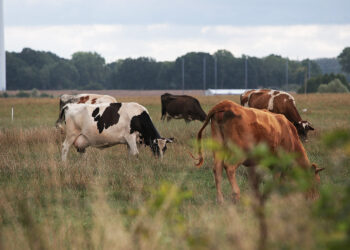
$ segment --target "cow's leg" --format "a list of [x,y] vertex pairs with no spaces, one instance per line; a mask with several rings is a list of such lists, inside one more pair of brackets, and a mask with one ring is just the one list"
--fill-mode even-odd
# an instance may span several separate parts
[[236,170],[240,165],[239,163],[235,165],[229,165],[225,164],[225,170],[232,188],[232,200],[235,204],[236,203],[239,201],[240,197],[240,189],[237,183],[236,176]]
[[62,161],[66,161],[68,152],[70,147],[75,141],[80,134],[80,130],[76,129],[74,125],[74,123],[69,120],[66,124],[66,136],[65,140],[62,145]]
[[126,139],[129,151],[130,154],[133,155],[137,155],[139,153],[137,147],[137,142],[136,144],[137,139],[137,135],[135,133],[130,135],[129,135],[124,139]]
[[214,169],[213,169],[216,186],[217,194],[217,202],[218,204],[222,204],[224,200],[221,187],[222,177],[223,161],[219,159],[220,158],[215,155],[217,154],[214,154]]
[[62,145],[62,161],[64,162],[66,161],[68,152],[70,147],[74,142],[76,139],[78,135],[73,134],[71,135],[67,135],[65,140]]
[[171,116],[167,115],[166,118],[167,118],[167,122],[168,122],[173,118]]

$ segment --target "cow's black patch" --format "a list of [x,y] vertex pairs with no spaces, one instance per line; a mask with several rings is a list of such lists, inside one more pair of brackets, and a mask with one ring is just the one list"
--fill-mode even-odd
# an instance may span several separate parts
[[122,104],[120,103],[111,103],[104,111],[102,115],[99,115],[99,108],[97,108],[92,112],[92,116],[97,123],[97,127],[99,131],[99,133],[102,133],[104,129],[106,129],[109,127],[118,123],[120,116],[118,112]]
[[150,117],[146,111],[143,111],[141,114],[132,118],[130,124],[130,134],[134,133],[136,131],[140,133],[140,136],[143,140],[146,145],[150,146],[153,144],[153,140],[161,138],[157,130],[154,126],[152,122]]
[[99,112],[99,107],[95,109],[92,114],[92,117],[96,117]]

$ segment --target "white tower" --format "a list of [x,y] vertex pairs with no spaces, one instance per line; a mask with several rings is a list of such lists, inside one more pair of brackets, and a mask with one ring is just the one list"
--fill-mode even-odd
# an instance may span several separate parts
[[3,4],[3,0],[0,0],[0,91],[6,91],[6,61],[5,56],[6,56],[5,52],[4,41],[4,15]]

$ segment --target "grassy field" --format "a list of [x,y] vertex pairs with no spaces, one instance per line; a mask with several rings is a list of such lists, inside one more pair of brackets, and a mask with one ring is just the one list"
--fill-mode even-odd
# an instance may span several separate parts
[[[257,222],[251,208],[252,198],[244,167],[239,168],[238,179],[242,194],[241,202],[234,206],[230,201],[230,187],[225,175],[223,189],[226,201],[222,206],[216,205],[214,180],[211,168],[213,161],[211,152],[206,150],[204,167],[196,169],[188,151],[194,152],[193,140],[202,124],[198,121],[187,124],[182,120],[160,121],[160,97],[120,97],[118,101],[135,101],[145,106],[149,111],[155,125],[163,137],[176,137],[176,143],[170,144],[163,160],[155,159],[148,148],[140,147],[140,155],[136,158],[129,156],[126,146],[122,145],[103,150],[88,148],[83,157],[71,147],[66,165],[61,162],[61,144],[65,138],[53,127],[58,115],[58,99],[0,99],[0,249],[256,249],[258,237]],[[349,161],[341,150],[327,151],[320,140],[324,134],[335,129],[350,129],[350,94],[315,94],[306,96],[295,95],[298,110],[307,109],[306,113],[300,112],[303,119],[312,122],[315,128],[305,146],[311,161],[327,169],[321,173],[321,188],[349,186],[350,178]],[[273,195],[267,204],[269,233],[268,238],[268,249],[326,249],[325,240],[328,236],[324,218],[314,214],[316,204],[305,200],[301,194],[296,193],[288,196]],[[220,96],[210,97],[198,96],[205,112],[221,100],[228,99],[239,102],[239,96]],[[11,111],[14,107],[14,120],[11,122]],[[209,128],[204,135],[209,136]]]

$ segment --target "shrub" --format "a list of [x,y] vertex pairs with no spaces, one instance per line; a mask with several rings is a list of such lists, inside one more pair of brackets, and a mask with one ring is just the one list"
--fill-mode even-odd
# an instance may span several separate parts
[[0,94],[0,97],[4,98],[8,98],[9,96],[10,95],[6,92],[4,92],[4,94],[3,92],[1,96]]
[[[313,93],[318,92],[318,87],[322,84],[330,83],[332,81],[336,79],[339,79],[343,85],[350,89],[347,81],[345,76],[341,74],[335,74],[331,73],[333,74],[326,74],[315,77],[310,78],[307,82],[307,88],[306,92],[309,93]],[[303,85],[299,88],[298,93],[304,93],[305,89],[305,85]]]
[[347,93],[349,92],[345,85],[338,79],[335,79],[333,80],[327,84],[321,84],[318,88],[317,92],[322,93]]
[[14,96],[22,98],[26,98],[30,97],[30,94],[26,92],[22,91],[20,91]]
[[35,89],[32,89],[31,93],[31,97],[38,97],[40,93],[37,89],[33,88]]
[[53,95],[50,95],[46,93],[41,93],[40,96],[42,98],[53,98]]

